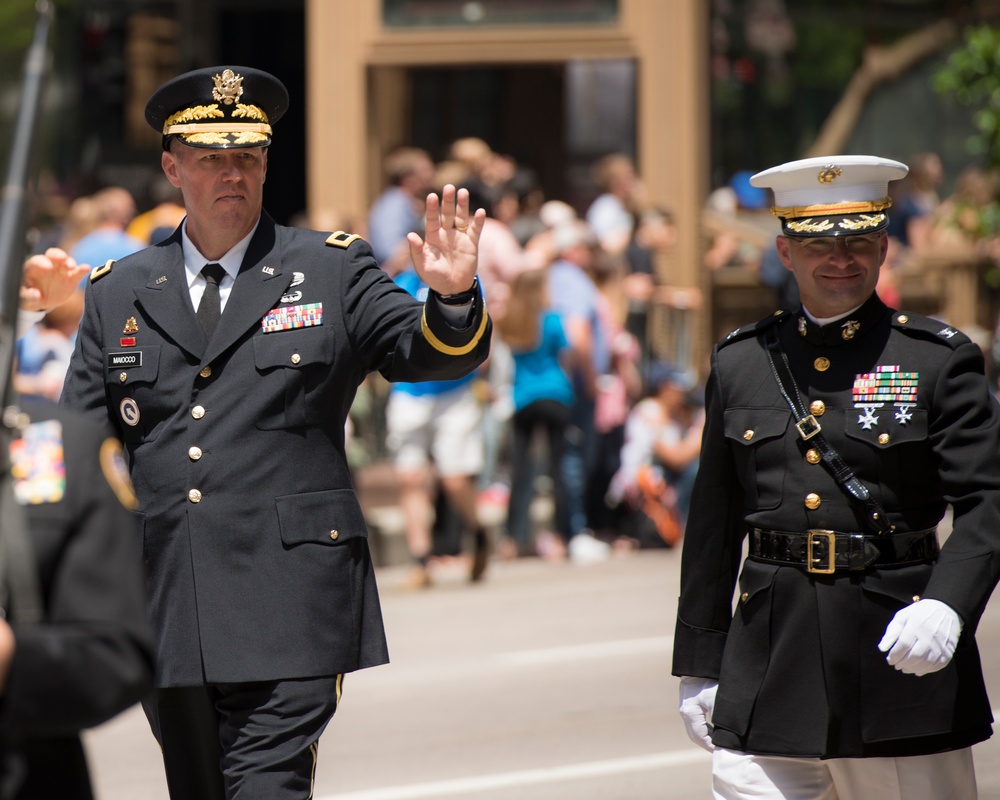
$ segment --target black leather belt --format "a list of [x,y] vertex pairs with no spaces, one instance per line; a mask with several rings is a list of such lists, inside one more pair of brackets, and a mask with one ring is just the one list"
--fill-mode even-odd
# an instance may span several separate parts
[[888,566],[930,561],[938,556],[939,548],[935,528],[912,532],[895,532],[888,535],[874,535],[823,530],[811,530],[803,532],[772,531],[754,528],[750,530],[749,556],[760,561],[804,566],[809,573],[831,574],[838,570],[862,571],[874,565]]

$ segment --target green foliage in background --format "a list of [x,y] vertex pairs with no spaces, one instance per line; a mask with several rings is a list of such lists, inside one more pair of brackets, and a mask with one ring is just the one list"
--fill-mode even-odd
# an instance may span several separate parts
[[[0,5],[0,73],[3,77],[4,82],[18,80],[22,77],[23,73],[25,55],[33,39],[36,25],[36,0],[1,0]],[[57,16],[68,3],[64,2],[54,2]]]
[[967,145],[970,153],[984,158],[985,165],[990,168],[1000,168],[1000,27],[984,25],[965,30],[963,45],[951,54],[945,64],[934,76],[934,88],[939,92],[953,95],[957,102],[972,109],[972,120],[977,133],[969,139]]

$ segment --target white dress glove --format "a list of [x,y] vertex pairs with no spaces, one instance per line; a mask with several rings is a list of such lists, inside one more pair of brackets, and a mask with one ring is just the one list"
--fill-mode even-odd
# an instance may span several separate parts
[[688,736],[697,745],[710,752],[715,749],[711,736],[711,720],[719,682],[711,679],[684,676],[680,680],[680,699],[679,710]]
[[943,602],[931,599],[922,599],[898,611],[888,625],[883,637],[878,646],[881,651],[888,653],[887,662],[902,672],[919,676],[940,670],[950,662],[956,648],[963,624],[958,614]]

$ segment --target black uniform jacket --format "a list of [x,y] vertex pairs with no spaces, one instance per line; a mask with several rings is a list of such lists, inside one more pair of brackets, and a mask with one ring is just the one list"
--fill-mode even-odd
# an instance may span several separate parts
[[[9,615],[17,643],[6,692],[0,701],[0,797],[78,800],[90,797],[89,777],[78,731],[103,722],[140,700],[153,686],[153,637],[144,613],[144,583],[133,514],[122,505],[130,494],[120,445],[106,428],[52,406],[25,402],[22,407],[35,425],[55,423],[55,430],[39,448],[29,480],[43,487],[37,503],[25,505],[27,533],[36,560],[43,605],[42,620],[31,623],[19,622],[16,607]],[[56,496],[49,480],[64,466],[66,487]]]
[[[702,453],[682,555],[681,592],[674,647],[673,674],[719,679],[713,738],[717,745],[753,753],[829,757],[909,755],[963,747],[990,736],[992,718],[973,635],[1000,571],[1000,408],[987,387],[982,352],[966,336],[940,321],[890,310],[874,295],[853,316],[820,328],[800,314],[781,314],[733,333],[713,350]],[[936,561],[817,575],[800,566],[745,560],[733,611],[734,591],[748,528],[802,533],[810,529],[870,533],[855,506],[798,433],[769,365],[760,333],[775,325],[804,404],[812,408],[827,440],[885,508],[898,534],[937,526],[950,503],[954,512],[953,528]],[[918,596],[942,600],[962,616],[964,628],[955,657],[946,669],[918,678],[890,667],[877,646],[892,615]]]
[[158,685],[164,687],[334,675],[387,662],[388,657],[366,526],[346,463],[344,424],[359,384],[374,369],[393,382],[460,377],[488,356],[490,325],[479,296],[467,329],[451,328],[433,303],[419,304],[381,271],[363,239],[279,226],[263,214],[212,340],[206,341],[193,310],[183,264],[180,230],[163,243],[121,260],[89,284],[80,332],[61,401],[114,424],[124,440],[138,500],[148,581],[148,605],[158,645]]

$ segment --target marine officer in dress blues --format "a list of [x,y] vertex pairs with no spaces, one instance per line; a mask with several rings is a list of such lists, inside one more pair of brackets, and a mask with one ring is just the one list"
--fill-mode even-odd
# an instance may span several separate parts
[[[971,745],[990,737],[992,718],[973,634],[1000,573],[1000,413],[987,383],[981,349],[949,324],[885,307],[874,290],[887,248],[888,183],[906,175],[905,164],[872,156],[830,156],[787,163],[752,176],[753,186],[771,189],[783,230],[776,243],[782,262],[796,277],[803,307],[736,330],[714,347],[706,395],[708,417],[683,553],[672,673],[681,677],[681,714],[692,740],[713,752],[713,783],[716,798],[881,798],[885,800],[929,800],[976,797]],[[950,504],[954,512],[952,532],[942,546],[936,530]]]
[[148,581],[148,606],[158,645],[158,690],[145,709],[163,752],[170,794],[175,800],[307,798],[311,795],[318,739],[337,707],[343,673],[387,662],[388,657],[366,528],[345,457],[344,425],[358,385],[375,369],[392,382],[458,378],[486,360],[491,330],[476,279],[477,249],[485,212],[470,213],[467,193],[450,186],[427,199],[426,232],[409,236],[413,263],[432,290],[426,304],[415,301],[379,268],[366,241],[348,232],[322,233],[277,225],[261,207],[273,128],[288,106],[288,92],[276,77],[249,67],[226,65],[185,73],[157,89],[146,106],[146,119],[163,137],[162,169],[172,184],[182,190],[187,217],[165,242],[94,270],[87,290],[86,307],[62,402],[115,425],[124,442],[137,495]]

